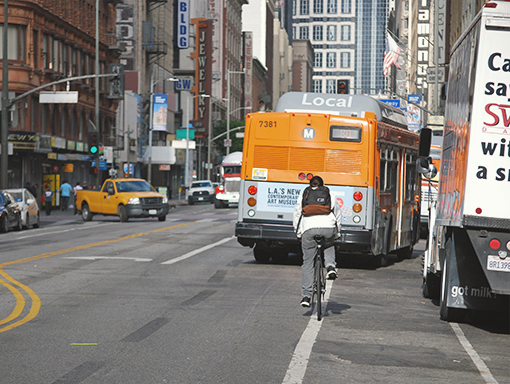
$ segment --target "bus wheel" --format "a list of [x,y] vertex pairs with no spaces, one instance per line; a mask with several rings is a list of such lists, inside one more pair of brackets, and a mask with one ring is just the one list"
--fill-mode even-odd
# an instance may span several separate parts
[[398,250],[396,253],[398,260],[401,261],[405,259],[409,259],[412,258],[413,252],[413,246],[409,246]]
[[455,252],[454,248],[455,246],[452,241],[452,236],[447,241],[445,249],[445,258],[443,262],[442,275],[442,279],[440,301],[440,319],[445,321],[452,322],[462,322],[465,312],[464,310],[457,308],[452,308],[447,306],[447,299],[450,291],[449,266],[450,253]]
[[271,250],[271,257],[274,263],[278,264],[282,264],[285,263],[288,257],[288,252],[287,248],[276,248]]
[[375,268],[386,267],[388,264],[388,255],[386,254],[379,254],[381,255],[376,255],[373,260],[373,264]]
[[256,243],[256,244],[253,250],[254,257],[257,262],[262,263],[267,263],[269,260],[271,256],[270,249],[265,244],[261,243]]
[[441,286],[439,277],[433,273],[427,272],[425,277],[423,278],[422,293],[424,298],[435,299],[439,299]]

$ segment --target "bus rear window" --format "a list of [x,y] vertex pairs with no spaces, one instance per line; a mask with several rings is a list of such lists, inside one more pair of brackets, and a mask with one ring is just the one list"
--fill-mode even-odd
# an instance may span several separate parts
[[361,127],[343,126],[330,126],[330,140],[333,141],[361,142]]

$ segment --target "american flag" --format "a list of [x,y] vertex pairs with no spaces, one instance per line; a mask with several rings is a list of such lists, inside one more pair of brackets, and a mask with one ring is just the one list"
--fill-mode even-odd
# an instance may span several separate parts
[[390,35],[386,35],[386,48],[384,58],[383,73],[385,78],[387,76],[389,69],[394,63],[398,69],[402,69],[397,62],[401,50],[398,46],[394,39]]

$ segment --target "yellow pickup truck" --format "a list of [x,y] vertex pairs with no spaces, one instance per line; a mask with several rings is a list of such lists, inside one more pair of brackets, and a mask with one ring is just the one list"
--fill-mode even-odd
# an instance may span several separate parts
[[127,222],[129,218],[138,217],[157,217],[159,221],[165,221],[169,210],[168,199],[164,195],[157,193],[153,187],[146,181],[142,179],[126,178],[119,179],[107,179],[100,190],[77,190],[76,205],[81,214],[84,221],[91,221],[94,214],[109,215],[115,215],[119,217],[121,222]]

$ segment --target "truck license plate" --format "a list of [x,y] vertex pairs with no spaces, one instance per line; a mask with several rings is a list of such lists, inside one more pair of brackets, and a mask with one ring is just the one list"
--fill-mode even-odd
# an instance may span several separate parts
[[203,197],[199,197],[198,200],[203,200],[204,198]]
[[157,214],[157,210],[153,209],[151,209],[150,211],[149,209],[149,214],[152,215],[156,215]]
[[487,270],[497,271],[510,272],[510,258],[508,259],[502,259],[498,256],[489,255],[487,261]]

